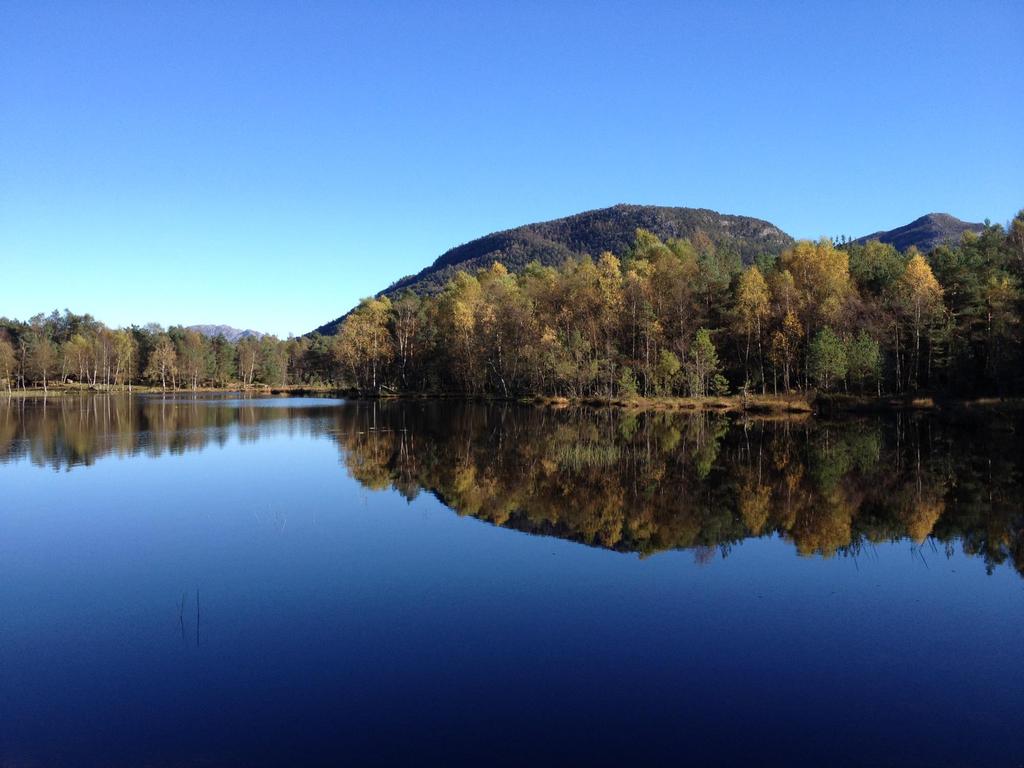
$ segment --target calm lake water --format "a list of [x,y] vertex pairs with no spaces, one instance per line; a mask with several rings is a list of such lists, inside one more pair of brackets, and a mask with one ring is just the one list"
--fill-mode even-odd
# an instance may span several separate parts
[[1020,766],[1024,757],[1024,423],[1008,417],[957,424],[922,415],[849,420],[744,420],[722,416],[619,413],[420,401],[373,404],[316,399],[92,398],[0,403],[0,766],[701,764],[722,765]]

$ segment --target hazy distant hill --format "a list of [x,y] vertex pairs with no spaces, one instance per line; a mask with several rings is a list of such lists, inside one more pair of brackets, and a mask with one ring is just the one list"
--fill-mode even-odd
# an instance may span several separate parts
[[249,338],[261,339],[266,334],[250,329],[242,330],[226,325],[191,325],[187,329],[196,331],[210,338],[215,338],[218,336],[222,336],[229,341],[236,342],[242,339]]
[[898,251],[903,251],[912,246],[916,246],[921,252],[926,252],[943,243],[958,243],[964,231],[980,232],[984,229],[984,224],[965,222],[947,213],[930,213],[908,224],[889,231],[881,231],[862,237],[854,242],[861,243],[876,239],[893,245]]
[[[717,245],[730,245],[748,263],[761,253],[777,254],[794,242],[791,237],[770,222],[750,217],[721,214],[707,209],[630,205],[618,205],[545,222],[530,224],[488,235],[451,249],[439,257],[433,264],[414,275],[404,277],[379,293],[392,296],[408,288],[422,294],[436,292],[459,270],[473,271],[500,260],[510,271],[519,272],[534,259],[546,265],[559,265],[569,258],[587,254],[595,257],[606,250],[620,255],[634,242],[636,228],[648,229],[663,239],[692,237],[701,231]],[[320,333],[333,335],[342,317],[316,329]]]

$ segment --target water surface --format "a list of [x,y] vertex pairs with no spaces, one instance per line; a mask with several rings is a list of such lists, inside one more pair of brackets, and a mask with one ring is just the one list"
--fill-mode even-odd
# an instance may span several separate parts
[[637,414],[430,402],[364,403],[311,399],[91,398],[0,402],[0,765],[617,764],[1021,765],[1024,760],[1024,439],[1013,418],[957,423],[920,415],[851,420],[746,420],[712,415]]

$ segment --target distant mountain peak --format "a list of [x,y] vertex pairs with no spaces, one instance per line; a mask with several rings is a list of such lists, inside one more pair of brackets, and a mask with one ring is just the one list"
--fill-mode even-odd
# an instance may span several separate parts
[[904,251],[913,246],[924,252],[928,251],[941,244],[954,244],[958,242],[965,231],[982,232],[985,224],[966,222],[948,213],[934,212],[920,217],[906,225],[887,231],[881,231],[859,238],[854,242],[861,243],[876,240],[893,245],[898,251]]
[[231,342],[235,342],[247,338],[254,338],[258,340],[267,334],[249,329],[241,330],[228,325],[193,325],[188,327],[188,330],[193,330],[209,338],[214,338],[221,336]]

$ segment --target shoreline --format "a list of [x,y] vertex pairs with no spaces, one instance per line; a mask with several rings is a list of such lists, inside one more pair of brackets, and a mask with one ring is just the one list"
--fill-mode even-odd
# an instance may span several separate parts
[[1024,410],[1024,398],[995,396],[974,398],[931,396],[922,394],[911,396],[876,396],[822,393],[777,395],[734,395],[699,398],[677,396],[659,397],[592,397],[536,396],[506,397],[491,395],[468,395],[453,393],[383,393],[375,395],[350,389],[306,385],[242,387],[209,387],[169,390],[148,386],[133,386],[131,392],[122,387],[108,388],[85,385],[57,385],[45,391],[37,388],[0,391],[0,400],[142,395],[233,395],[263,397],[335,397],[359,400],[459,400],[467,402],[508,402],[552,408],[584,407],[607,408],[645,412],[657,411],[741,413],[753,415],[799,416],[826,416],[839,413],[881,413],[901,411],[929,412],[1012,411]]

